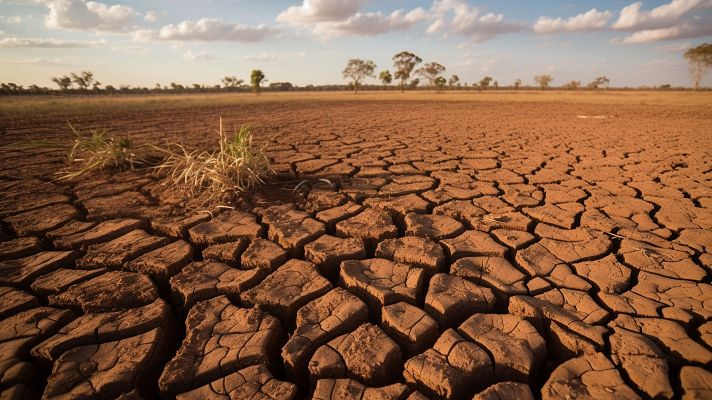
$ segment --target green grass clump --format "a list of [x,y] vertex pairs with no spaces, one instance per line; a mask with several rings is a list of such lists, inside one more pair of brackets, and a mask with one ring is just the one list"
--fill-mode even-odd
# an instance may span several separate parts
[[185,188],[193,198],[204,204],[210,204],[231,200],[241,192],[245,192],[264,182],[265,177],[271,172],[268,159],[263,150],[255,147],[249,126],[244,125],[232,136],[227,135],[223,127],[221,118],[218,133],[220,146],[218,151],[188,151],[181,145],[173,145],[177,151],[161,148],[155,148],[163,152],[166,156],[162,163],[156,167],[159,173],[165,173],[170,183]]

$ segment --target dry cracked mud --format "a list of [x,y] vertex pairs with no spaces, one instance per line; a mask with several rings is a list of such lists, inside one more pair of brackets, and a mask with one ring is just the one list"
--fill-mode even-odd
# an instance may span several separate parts
[[[67,115],[64,109],[29,120],[0,116],[1,146],[26,138],[57,139],[66,134],[65,119],[81,129],[103,128],[130,133],[136,142],[151,142],[170,134],[190,148],[211,147],[210,123],[222,114],[228,124],[251,121],[257,143],[265,146],[277,176],[227,209],[201,210],[150,170],[104,171],[73,182],[57,183],[51,174],[63,164],[63,153],[50,149],[0,149],[0,399],[120,398],[125,399],[481,399],[712,399],[712,120],[709,105],[508,102],[334,101],[309,100],[220,106],[200,105],[191,110],[105,111]],[[579,119],[580,115],[613,115],[607,119]]]

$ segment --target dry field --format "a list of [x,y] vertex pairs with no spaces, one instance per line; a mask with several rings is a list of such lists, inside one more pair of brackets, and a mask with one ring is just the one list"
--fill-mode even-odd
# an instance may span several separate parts
[[[590,92],[498,93],[433,93],[292,94],[2,99],[0,107],[0,398],[245,399],[431,399],[712,398],[712,93]],[[64,153],[48,148],[17,149],[12,143],[36,140],[71,140],[68,121],[80,130],[103,129],[128,135],[137,143],[179,141],[194,149],[213,147],[219,116],[230,126],[251,123],[256,140],[267,148],[276,176],[230,209],[183,209],[184,194],[157,178],[151,170],[105,171],[68,183],[53,182],[53,173],[62,166]]]

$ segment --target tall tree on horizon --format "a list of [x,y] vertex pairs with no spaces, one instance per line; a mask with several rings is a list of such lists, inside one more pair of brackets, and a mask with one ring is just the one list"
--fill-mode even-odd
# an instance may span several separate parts
[[421,63],[423,59],[412,53],[407,51],[403,51],[393,56],[394,66],[395,70],[394,74],[394,78],[400,80],[401,92],[404,92],[405,85],[412,73],[415,66]]

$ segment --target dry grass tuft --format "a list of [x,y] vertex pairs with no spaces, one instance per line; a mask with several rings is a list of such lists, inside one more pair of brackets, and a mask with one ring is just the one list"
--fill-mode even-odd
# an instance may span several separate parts
[[126,137],[118,137],[105,131],[94,131],[87,135],[80,134],[70,123],[74,136],[74,142],[67,156],[66,167],[57,172],[57,180],[70,180],[94,171],[101,170],[108,167],[123,168],[133,168],[137,165],[145,164],[146,160],[135,153],[130,140]]
[[187,190],[193,199],[204,205],[233,200],[240,193],[249,190],[262,183],[271,172],[268,159],[263,150],[255,147],[252,140],[252,135],[248,126],[244,125],[232,136],[228,136],[223,129],[221,118],[218,132],[220,149],[216,152],[198,151],[188,151],[181,145],[173,145],[178,151],[161,148],[155,148],[166,155],[164,161],[156,167],[157,171],[162,174],[166,174],[170,184],[183,187]]

